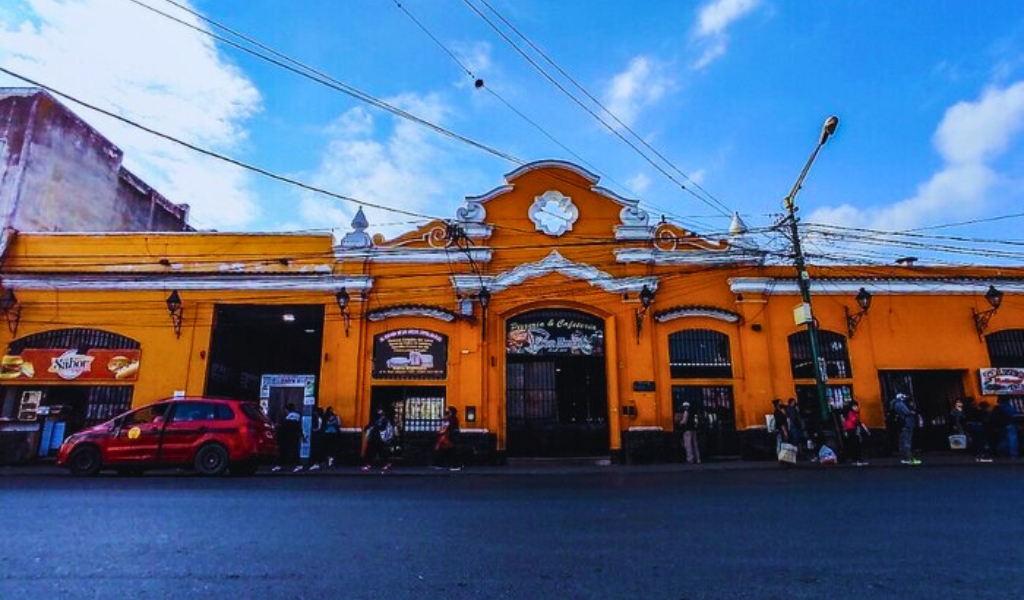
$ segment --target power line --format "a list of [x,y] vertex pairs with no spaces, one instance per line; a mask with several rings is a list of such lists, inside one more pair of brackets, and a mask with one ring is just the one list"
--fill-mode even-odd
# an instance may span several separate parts
[[[409,119],[433,130],[468,144],[519,166],[526,164],[524,160],[456,133],[404,111],[340,81],[326,73],[288,56],[264,44],[253,38],[187,7],[173,0],[163,0],[184,11],[205,23],[236,37],[270,54],[271,58],[236,42],[192,24],[137,0],[128,1],[179,24],[224,43],[234,48],[315,82],[365,102],[403,118]],[[555,143],[582,162],[588,165],[587,161],[558,141],[489,88],[484,88],[513,111],[535,127]],[[452,56],[465,72],[472,73],[453,53],[441,44],[445,51]],[[692,222],[702,228],[707,227],[694,219]],[[427,32],[436,42],[436,37]],[[685,218],[678,218],[684,222]]]
[[172,0],[165,1],[209,24],[263,50],[273,56],[267,56],[234,41],[192,24],[137,0],[126,0],[132,3],[260,59],[269,62],[303,77],[395,115],[428,128],[452,139],[459,141],[497,157],[517,165],[525,164],[525,160],[453,131],[427,120],[342,82],[332,76],[289,57],[269,47],[250,37],[238,32]]
[[[654,161],[635,144],[624,136],[614,127],[587,106],[555,79],[469,0],[462,1],[466,5],[482,19],[503,39],[517,51],[531,66],[560,91],[632,149],[653,167],[682,189],[713,209],[729,217],[733,211],[698,186],[708,197],[701,196]],[[507,20],[485,1],[481,0],[483,4],[530,46],[535,51],[607,114],[611,116],[617,123],[689,182],[694,182],[609,110]]]
[[293,178],[275,173],[264,168],[249,164],[220,153],[204,148],[156,130],[108,110],[104,109],[47,85],[0,66],[0,71],[11,76],[82,106],[163,139],[187,148],[198,153],[217,159],[275,180],[313,192],[356,204],[417,218],[440,219],[424,214],[361,200],[309,184]]

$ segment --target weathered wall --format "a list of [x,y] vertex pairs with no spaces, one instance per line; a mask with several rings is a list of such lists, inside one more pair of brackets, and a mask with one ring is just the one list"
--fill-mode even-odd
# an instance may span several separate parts
[[0,182],[0,205],[6,225],[20,231],[180,231],[186,229],[187,208],[171,204],[148,186],[122,168],[123,151],[46,93],[28,90],[0,90],[0,138],[7,140],[3,154],[4,175]]

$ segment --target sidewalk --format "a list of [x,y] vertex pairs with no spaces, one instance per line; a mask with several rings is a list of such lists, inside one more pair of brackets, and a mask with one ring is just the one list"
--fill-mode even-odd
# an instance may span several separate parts
[[[403,466],[398,464],[386,474],[390,477],[399,476],[532,476],[613,473],[619,475],[651,473],[676,473],[725,471],[804,470],[868,470],[882,468],[921,469],[956,466],[982,468],[999,468],[1020,466],[1024,461],[999,458],[990,463],[978,463],[971,454],[948,452],[923,454],[921,466],[902,465],[897,457],[872,458],[869,465],[860,467],[848,464],[826,465],[804,461],[794,464],[785,464],[772,461],[711,461],[695,465],[676,463],[644,464],[579,464],[577,460],[567,464],[556,461],[542,461],[501,466],[486,465],[469,466],[457,472],[423,466]],[[269,467],[259,469],[256,477],[321,477],[344,476],[356,477],[381,476],[380,470],[362,472],[358,466],[344,465],[339,467],[295,473],[289,472],[271,472]],[[59,468],[51,461],[38,461],[30,464],[0,466],[0,476],[70,476],[66,469]],[[174,470],[154,470],[153,473],[174,473]]]

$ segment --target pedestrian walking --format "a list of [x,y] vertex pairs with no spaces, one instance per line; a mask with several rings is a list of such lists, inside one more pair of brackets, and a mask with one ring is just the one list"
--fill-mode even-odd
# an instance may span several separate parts
[[[320,470],[326,462],[323,430],[324,416],[324,409],[318,406],[314,406],[311,415],[309,471],[313,471]],[[297,470],[301,470],[300,466]]]
[[861,419],[859,403],[854,399],[849,405],[844,417],[842,426],[843,432],[844,449],[848,459],[854,466],[866,466],[869,464],[863,460],[863,436],[870,435],[870,431],[863,423]]
[[912,451],[913,435],[915,427],[918,425],[918,415],[911,400],[904,393],[899,393],[895,395],[893,410],[904,419],[899,434],[899,451],[902,464],[909,465],[920,465],[921,461],[913,456]]
[[990,443],[994,454],[1005,454],[1014,461],[1019,457],[1018,434],[1014,418],[1016,412],[1008,398],[1000,397],[990,412],[989,417],[991,433]]
[[682,432],[682,442],[687,464],[697,464],[701,463],[701,459],[697,439],[697,423],[696,410],[692,408],[689,402],[684,402],[681,406],[682,411],[677,415],[677,424]]
[[328,407],[324,413],[323,433],[324,449],[326,460],[326,467],[331,468],[337,460],[340,447],[341,433],[341,424],[340,419],[332,407]]
[[789,443],[801,449],[804,438],[804,430],[803,421],[795,398],[789,398],[785,407],[785,412],[787,420],[789,437]]
[[388,471],[392,468],[391,461],[390,444],[394,437],[394,425],[383,408],[378,408],[375,414],[364,429],[361,455],[364,463],[360,470],[369,471],[379,464],[382,472]]
[[790,443],[789,425],[785,410],[779,398],[772,399],[773,411],[773,418],[777,435],[776,454],[781,448],[781,443]]
[[459,459],[458,444],[460,433],[460,425],[457,408],[450,406],[445,411],[445,418],[439,431],[435,446],[434,465],[441,468],[447,468],[452,471],[460,471],[463,466]]
[[276,428],[279,453],[278,463],[273,467],[272,471],[280,471],[286,467],[291,467],[299,464],[299,448],[301,441],[301,416],[298,412],[294,403],[288,402],[280,413]]

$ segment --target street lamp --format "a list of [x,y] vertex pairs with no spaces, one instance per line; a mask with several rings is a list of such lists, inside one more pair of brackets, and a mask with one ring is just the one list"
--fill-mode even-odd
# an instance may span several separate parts
[[986,300],[992,308],[985,311],[978,311],[972,308],[973,315],[977,332],[980,340],[982,340],[990,320],[998,310],[1001,304],[1004,293],[993,285],[991,285],[984,296]]
[[802,298],[801,313],[805,316],[802,320],[807,326],[817,396],[822,418],[829,419],[829,406],[820,355],[818,335],[818,327],[811,308],[810,286],[809,278],[799,236],[796,212],[795,199],[809,170],[820,150],[836,130],[839,120],[835,115],[828,117],[823,125],[818,143],[808,159],[793,187],[784,200],[784,206],[788,212],[788,220],[791,231],[795,265],[797,273],[798,284]]
[[346,337],[349,337],[350,329],[350,314],[348,309],[351,297],[346,288],[342,287],[335,295],[336,301],[339,307],[343,322]]
[[176,338],[180,338],[183,318],[183,304],[178,291],[174,288],[165,301],[172,323],[173,328]]

